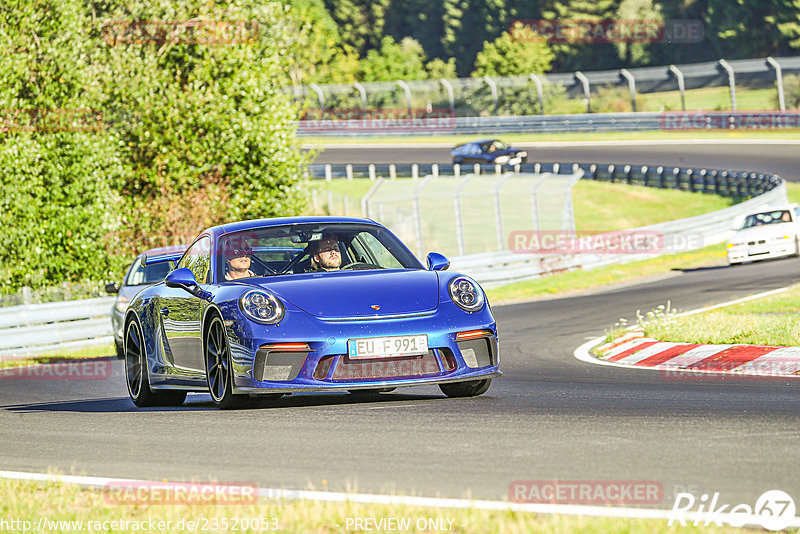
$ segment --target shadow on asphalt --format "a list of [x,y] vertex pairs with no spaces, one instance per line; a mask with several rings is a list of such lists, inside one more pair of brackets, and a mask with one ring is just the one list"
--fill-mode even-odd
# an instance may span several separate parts
[[681,269],[683,268],[673,268],[672,270],[686,273],[735,269],[745,269],[749,266],[758,265],[768,263],[795,262],[800,263],[800,259],[793,257],[782,257],[780,258],[773,258],[748,262],[732,265],[722,265]]
[[[129,412],[139,411],[143,412],[194,411],[219,411],[206,394],[189,396],[183,405],[176,407],[159,407],[137,408],[128,397],[49,402],[14,404],[0,406],[0,409],[14,413],[63,412],[94,413]],[[238,411],[306,407],[316,407],[350,405],[389,405],[400,402],[432,400],[448,400],[444,395],[428,394],[408,394],[384,393],[372,396],[356,396],[345,392],[335,394],[304,394],[288,396],[277,399],[254,400]]]
[[672,271],[682,272],[684,273],[699,272],[714,271],[721,270],[725,270],[738,267],[736,266],[733,267],[725,265],[723,266],[711,266],[707,267],[687,268],[673,268]]

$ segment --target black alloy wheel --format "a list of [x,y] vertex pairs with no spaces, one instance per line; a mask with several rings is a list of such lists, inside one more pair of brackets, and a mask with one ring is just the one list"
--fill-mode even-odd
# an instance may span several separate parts
[[222,320],[216,314],[209,323],[205,333],[205,363],[207,382],[212,400],[216,406],[222,409],[228,409],[240,407],[246,404],[249,399],[247,395],[234,395],[232,389],[233,374],[230,362],[230,351]]
[[163,406],[179,406],[184,402],[187,392],[179,391],[152,391],[150,387],[148,369],[146,363],[146,354],[143,342],[142,330],[138,320],[134,317],[127,324],[124,341],[124,354],[127,388],[132,401],[138,407]]

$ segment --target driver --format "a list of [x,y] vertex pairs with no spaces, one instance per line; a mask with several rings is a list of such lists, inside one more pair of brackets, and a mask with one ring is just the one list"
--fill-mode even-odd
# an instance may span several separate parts
[[252,249],[247,241],[242,241],[241,243],[228,249],[226,255],[226,267],[225,280],[227,281],[256,276],[250,269]]
[[324,235],[321,239],[310,243],[310,261],[312,269],[318,271],[322,270],[327,271],[339,270],[341,268],[342,256],[339,247],[339,242],[337,238],[331,235]]

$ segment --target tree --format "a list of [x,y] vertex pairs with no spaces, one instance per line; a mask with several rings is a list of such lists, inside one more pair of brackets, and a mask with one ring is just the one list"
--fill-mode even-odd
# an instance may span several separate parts
[[379,49],[382,45],[382,40],[384,33],[385,17],[390,0],[325,0],[325,5],[339,28],[339,32],[342,37],[343,43],[348,45],[354,49],[360,57],[365,57],[369,50]]
[[455,58],[449,58],[446,62],[438,58],[435,58],[427,63],[426,68],[429,78],[433,80],[453,78],[457,77]]
[[290,3],[292,14],[288,21],[294,27],[292,33],[298,45],[287,51],[287,68],[292,85],[302,85],[312,83],[346,83],[355,81],[358,68],[358,56],[352,47],[343,43],[336,23],[326,10],[322,0],[294,0]]
[[11,230],[0,242],[0,285],[11,290],[24,283],[35,287],[75,280],[117,279],[122,264],[144,248],[188,240],[205,227],[222,221],[297,214],[305,199],[300,187],[307,160],[294,139],[295,110],[282,88],[288,84],[286,59],[299,44],[288,11],[278,4],[251,0],[209,3],[181,0],[166,2],[108,0],[19,0],[12,6],[0,5],[0,105],[3,115],[0,131],[0,188],[0,226]]
[[[258,0],[243,0],[196,5],[192,0],[182,0],[161,8],[143,0],[111,10],[105,21],[156,21],[149,37],[123,40],[105,48],[106,109],[128,118],[113,125],[122,142],[122,153],[133,169],[123,184],[123,193],[130,204],[125,211],[125,230],[118,235],[119,246],[141,248],[191,239],[202,228],[225,221],[297,214],[305,202],[300,186],[306,160],[294,138],[293,122],[298,111],[282,88],[288,84],[285,60],[302,41],[298,39],[287,7]],[[223,28],[224,42],[194,37],[216,28]],[[150,38],[159,31],[163,29],[164,39]]]
[[[662,24],[663,26],[664,18],[659,5],[655,4],[654,0],[622,0],[617,10],[616,19],[624,21],[644,21]],[[649,43],[633,42],[628,43],[624,42],[614,44],[618,55],[625,67],[640,66],[648,65],[650,61],[650,49],[652,45]]]
[[22,285],[36,287],[68,281],[106,278],[121,266],[107,252],[104,244],[108,234],[118,229],[120,200],[115,190],[125,169],[117,153],[118,139],[105,131],[105,118],[100,110],[102,92],[96,65],[103,42],[85,32],[89,19],[81,0],[38,0],[0,5],[0,80],[0,108],[3,114],[0,129],[0,189],[0,227],[5,228],[0,244],[0,287],[13,292]]
[[370,50],[365,59],[361,61],[360,70],[360,79],[367,82],[372,81],[415,80],[424,79],[428,76],[425,67],[426,54],[421,45],[412,38],[407,37],[396,43],[393,38],[387,36],[382,39],[380,50]]
[[[553,43],[552,47],[555,57],[553,64],[555,70],[560,72],[587,69],[594,70],[616,68],[623,66],[620,61],[613,43]],[[596,22],[614,19],[617,13],[622,0],[555,0],[549,8],[543,12],[543,19],[559,22],[592,21]]]
[[533,73],[543,73],[549,71],[554,56],[547,43],[529,28],[519,22],[509,32],[505,32],[494,41],[485,43],[483,50],[477,54],[473,76],[500,76],[523,75]]

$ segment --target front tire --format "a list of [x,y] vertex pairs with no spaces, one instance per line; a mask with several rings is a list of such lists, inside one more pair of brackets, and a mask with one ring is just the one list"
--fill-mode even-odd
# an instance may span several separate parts
[[244,406],[249,399],[246,395],[234,395],[232,387],[233,375],[230,363],[230,351],[222,321],[216,314],[209,323],[204,336],[205,363],[207,383],[212,400],[219,409],[232,409]]
[[472,397],[481,395],[489,389],[492,379],[484,379],[482,380],[477,380],[445,384],[440,384],[439,386],[442,392],[447,396],[452,398],[465,397]]
[[135,316],[127,325],[124,341],[124,354],[126,374],[126,381],[131,399],[137,407],[166,406],[180,406],[185,400],[187,392],[175,391],[160,391],[154,392],[150,388],[148,367],[141,326]]

